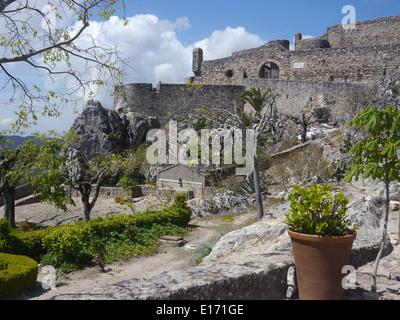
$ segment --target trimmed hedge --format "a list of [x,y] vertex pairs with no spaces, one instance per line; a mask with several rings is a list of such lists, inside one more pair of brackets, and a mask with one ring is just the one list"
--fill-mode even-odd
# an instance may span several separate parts
[[34,287],[36,283],[38,272],[38,266],[37,262],[30,258],[25,256],[15,255],[10,254],[0,253],[0,297],[2,297],[14,294],[20,293],[26,290]]
[[127,215],[119,215],[114,217],[104,218],[96,218],[89,221],[82,221],[57,227],[51,227],[41,230],[26,232],[20,232],[17,230],[10,232],[7,219],[0,219],[0,252],[25,255],[39,262],[46,256],[48,261],[56,265],[67,261],[76,264],[90,260],[97,241],[97,244],[114,239],[116,235],[123,235],[133,241],[138,237],[138,242],[144,242],[140,239],[139,230],[150,229],[155,225],[165,226],[174,225],[185,228],[191,220],[191,210],[187,205],[185,195],[177,195],[173,204],[165,209],[159,210],[148,210],[143,212]]

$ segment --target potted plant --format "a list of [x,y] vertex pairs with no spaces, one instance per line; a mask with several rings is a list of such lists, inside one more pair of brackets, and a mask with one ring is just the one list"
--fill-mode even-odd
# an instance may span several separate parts
[[342,192],[331,195],[332,186],[328,184],[323,185],[313,185],[306,187],[293,185],[294,190],[289,194],[290,208],[289,212],[285,217],[285,221],[288,226],[288,233],[291,239],[293,254],[295,262],[299,296],[303,300],[339,300],[343,298],[344,290],[342,286],[343,275],[342,270],[349,262],[353,242],[356,237],[357,226],[350,227],[346,215],[348,200]]
[[22,231],[26,232],[29,231],[30,227],[31,226],[27,223],[22,223],[21,226]]

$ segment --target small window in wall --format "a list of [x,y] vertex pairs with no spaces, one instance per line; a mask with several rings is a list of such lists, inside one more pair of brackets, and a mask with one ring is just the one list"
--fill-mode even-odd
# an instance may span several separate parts
[[231,78],[231,76],[232,78],[234,74],[233,70],[230,69],[225,72],[225,77]]
[[270,62],[262,65],[259,71],[259,78],[272,79],[279,79],[279,67],[274,63]]

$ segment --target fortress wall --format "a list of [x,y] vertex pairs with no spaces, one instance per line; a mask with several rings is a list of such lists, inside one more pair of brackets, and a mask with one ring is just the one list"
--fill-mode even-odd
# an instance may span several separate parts
[[[400,68],[400,44],[377,46],[345,48],[334,48],[294,51],[290,51],[276,45],[265,45],[258,48],[245,51],[227,58],[203,62],[201,77],[194,77],[194,82],[204,84],[236,84],[241,85],[244,78],[258,78],[260,67],[267,62],[272,62],[279,66],[280,79],[287,80],[329,81],[342,82],[366,82],[377,75]],[[230,78],[226,76],[226,70],[231,70],[234,75]]]
[[360,108],[365,106],[364,104],[368,103],[370,88],[367,84],[359,83],[340,83],[322,82],[300,81],[277,80],[259,79],[245,79],[244,83],[247,90],[254,87],[258,87],[271,88],[273,93],[281,95],[277,99],[277,108],[279,112],[296,115],[300,115],[303,110],[310,110],[316,108],[327,107],[331,110],[332,120],[344,122],[351,120]]
[[388,72],[400,68],[400,44],[391,45],[351,48],[317,49],[316,50],[294,51],[289,52],[289,59],[291,62],[291,69],[282,75],[282,79],[289,80],[331,81],[340,82],[366,82],[377,75],[381,75],[384,71]]
[[[258,78],[260,68],[264,63],[273,62],[279,66],[283,77],[285,77],[285,73],[290,69],[290,62],[287,54],[289,51],[278,43],[272,42],[257,48],[245,50],[234,53],[230,57],[214,60],[203,61],[201,75],[202,76],[194,78],[194,82],[204,84],[234,84],[241,85],[244,78]],[[230,78],[225,75],[228,70],[232,70],[233,76]]]
[[177,117],[186,117],[200,107],[210,107],[230,110],[235,103],[240,106],[242,102],[237,96],[245,90],[255,87],[271,88],[274,93],[279,93],[281,97],[277,98],[277,109],[283,113],[300,114],[302,110],[324,107],[330,108],[333,120],[345,122],[349,121],[368,101],[371,89],[367,83],[341,82],[321,82],[298,80],[247,79],[243,81],[244,86],[202,85],[197,88],[185,85],[175,84],[161,84],[158,90],[150,84],[129,84],[118,88],[119,92],[115,97],[115,110],[121,112],[134,112],[158,117],[161,122],[167,120],[170,115]]
[[359,22],[356,23],[356,29],[350,29],[346,30],[340,25],[332,26],[327,28],[327,33],[320,37],[329,41],[332,48],[349,47],[356,47],[382,45],[400,43],[400,15]]
[[156,88],[152,88],[152,84],[128,84],[116,88],[117,92],[115,96],[114,105],[114,109],[120,113],[130,111],[151,116],[155,116],[159,118],[161,122],[165,121],[171,115],[178,117],[184,117],[201,107],[211,107],[225,109],[231,109],[235,100],[238,105],[242,103],[237,95],[243,92],[244,86],[231,86],[203,85],[198,87],[190,86],[183,84],[159,84]]

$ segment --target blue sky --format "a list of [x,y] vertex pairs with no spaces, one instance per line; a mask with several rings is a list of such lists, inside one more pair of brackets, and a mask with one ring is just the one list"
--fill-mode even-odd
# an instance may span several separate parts
[[183,43],[190,44],[210,36],[214,30],[223,30],[227,27],[243,27],[250,33],[259,35],[263,39],[267,40],[278,39],[290,39],[297,32],[319,36],[325,32],[327,26],[341,24],[343,16],[342,9],[344,5],[353,5],[357,11],[357,20],[359,21],[400,14],[400,1],[396,0],[306,0],[302,1],[294,0],[269,1],[265,0],[205,0],[197,1],[189,0],[185,1],[177,0],[128,0],[128,15],[139,13],[151,13],[162,19],[174,20],[178,17],[188,16],[191,28],[179,33],[179,37]]
[[[232,52],[258,46],[270,40],[285,39],[292,41],[296,31],[308,36],[317,37],[326,32],[328,26],[340,24],[345,15],[341,12],[344,5],[353,5],[356,10],[356,20],[360,21],[400,14],[400,0],[303,0],[287,0],[277,1],[255,0],[238,1],[230,0],[204,0],[200,1],[186,0],[126,0],[127,9],[124,14],[132,21],[127,28],[122,26],[121,15],[112,19],[102,27],[98,24],[92,24],[90,28],[91,32],[98,32],[102,29],[104,41],[108,43],[119,42],[125,57],[134,68],[127,70],[126,82],[138,82],[155,83],[159,81],[167,83],[183,83],[185,78],[192,75],[191,68],[191,55],[193,48],[199,46],[203,48],[205,61],[230,55]],[[64,111],[60,118],[40,119],[38,127],[30,128],[27,132],[54,130],[61,132],[70,128],[76,115],[70,109]],[[0,103],[0,130],[8,129],[8,123],[15,118],[12,109]],[[110,96],[111,87],[102,89],[96,97],[106,107],[112,108],[113,100]],[[36,74],[26,74],[26,77],[37,79]],[[0,99],[6,93],[0,91]],[[48,0],[36,0],[44,3]]]

